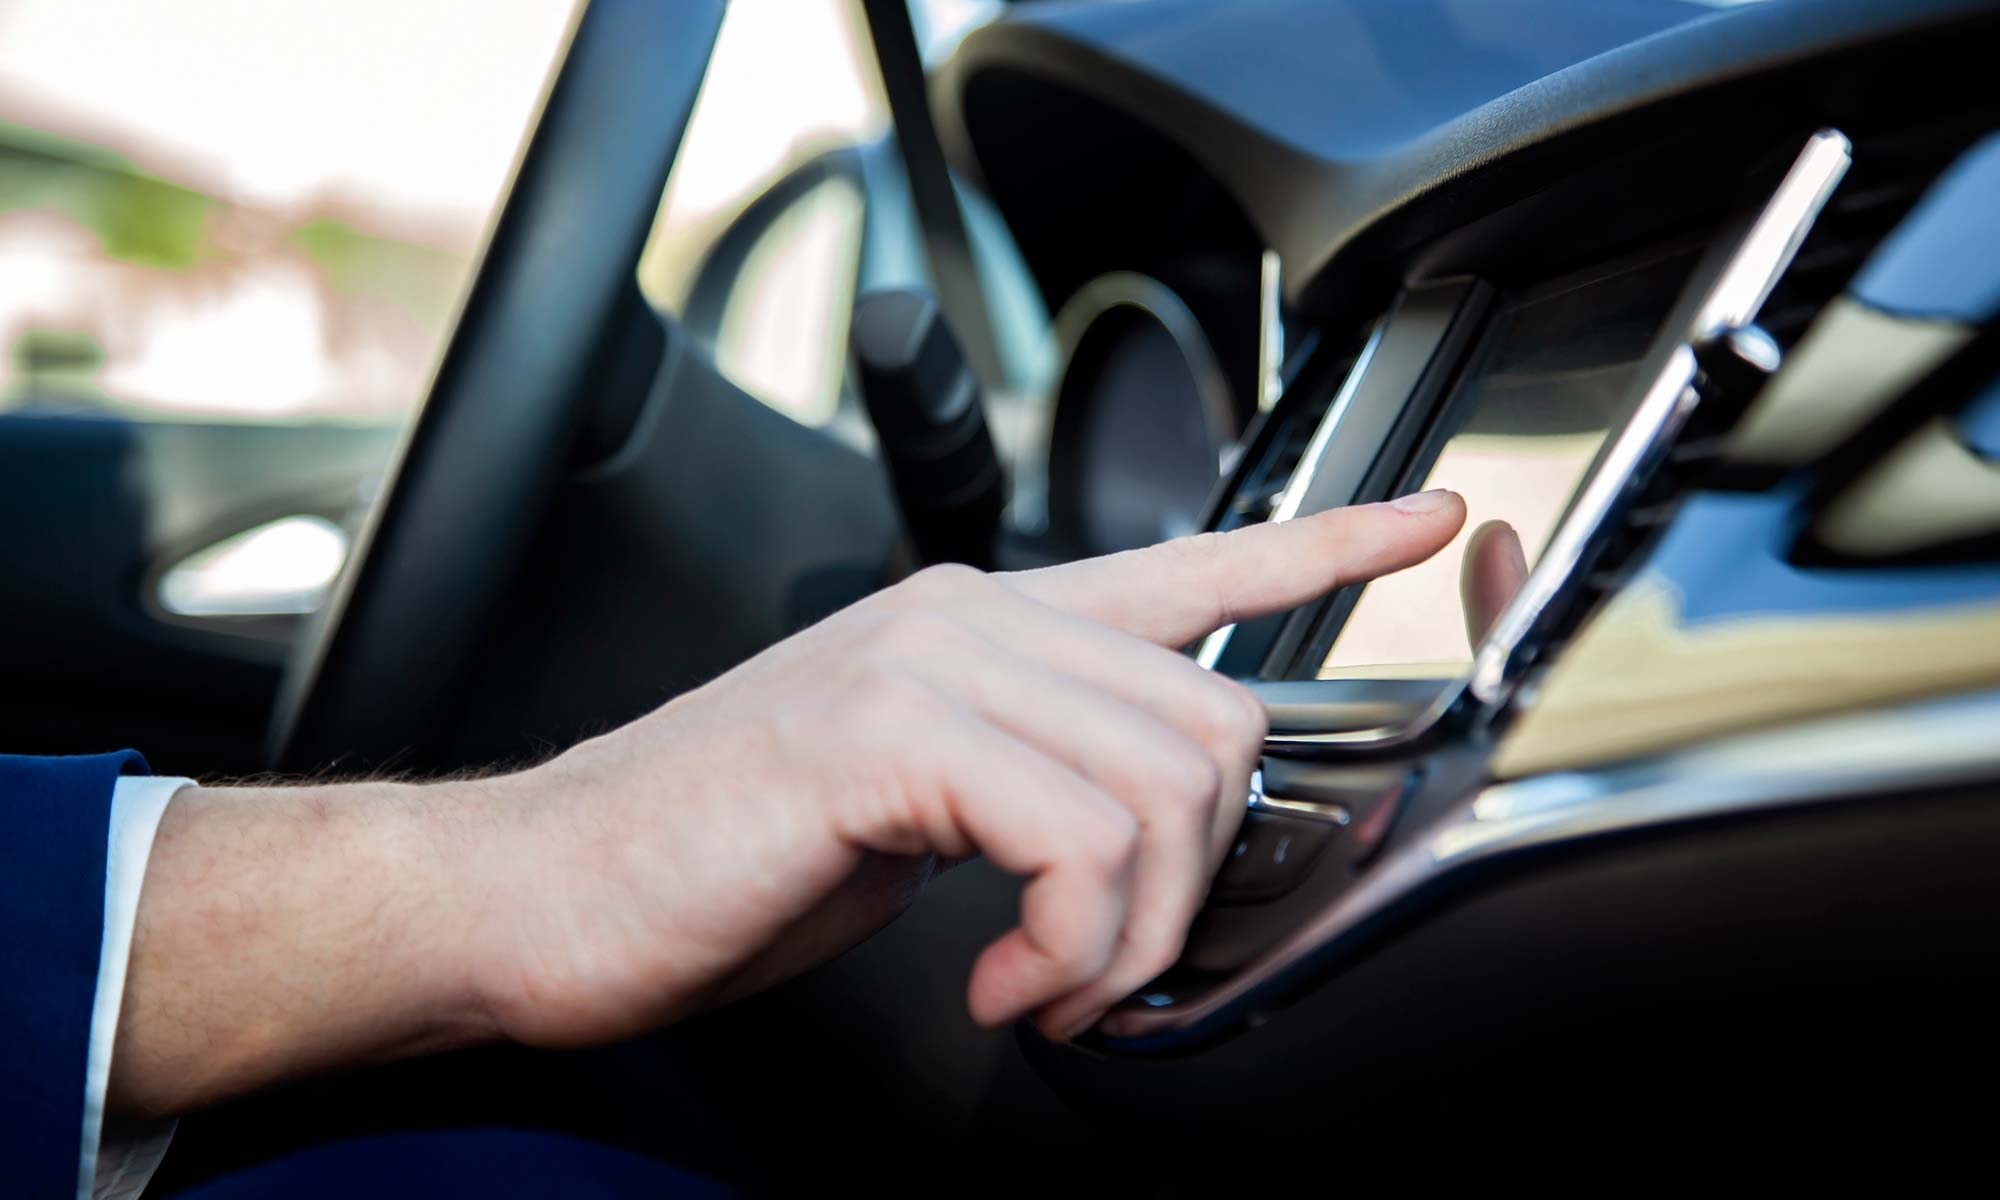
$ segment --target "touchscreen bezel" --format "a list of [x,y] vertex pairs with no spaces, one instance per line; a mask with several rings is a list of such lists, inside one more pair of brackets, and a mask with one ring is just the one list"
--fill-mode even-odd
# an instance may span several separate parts
[[[1306,756],[1398,754],[1436,737],[1461,711],[1499,706],[1539,651],[1543,632],[1572,606],[1616,519],[1642,479],[1676,439],[1701,398],[1696,350],[1748,329],[1852,162],[1850,142],[1836,130],[1824,129],[1813,135],[1761,208],[1730,222],[1714,241],[1647,356],[1635,392],[1639,398],[1628,422],[1606,445],[1536,564],[1475,655],[1470,675],[1441,681],[1438,699],[1427,711],[1394,727],[1321,733],[1273,733],[1266,741],[1266,753]],[[1327,608],[1343,599],[1337,595],[1323,605],[1295,613],[1290,626],[1322,619]],[[1295,640],[1292,661],[1294,679],[1298,662]]]
[[[1599,446],[1578,475],[1550,530],[1559,529],[1639,406],[1644,381],[1681,336],[1681,325],[1671,318],[1689,307],[1689,294],[1700,280],[1702,249],[1714,241],[1712,231],[1673,239],[1515,289],[1493,302],[1477,336],[1453,373],[1451,384],[1433,397],[1414,397],[1405,418],[1410,435],[1386,446],[1371,495],[1398,496],[1421,488],[1478,395],[1477,385],[1495,356],[1509,347],[1507,317],[1514,311],[1570,290],[1635,274],[1677,259],[1685,264],[1660,310],[1660,329],[1633,365],[1633,380]],[[1367,588],[1345,587],[1299,614],[1300,636],[1292,640],[1276,678],[1316,679]],[[1441,685],[1464,677],[1477,653],[1469,649],[1464,672],[1436,677]],[[1380,663],[1385,679],[1411,664]]]

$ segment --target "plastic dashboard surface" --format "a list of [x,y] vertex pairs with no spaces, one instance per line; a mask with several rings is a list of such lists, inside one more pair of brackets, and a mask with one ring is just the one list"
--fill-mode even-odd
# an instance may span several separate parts
[[[1526,860],[1643,837],[1714,821],[1701,836],[1724,848],[1737,843],[1722,823],[1784,810],[1990,784],[1998,763],[1988,730],[1995,678],[1996,562],[1991,543],[1960,547],[1961,558],[1869,568],[1799,569],[1781,527],[1798,524],[1802,484],[1732,483],[1699,467],[1739,413],[1776,395],[1754,379],[1783,379],[1785,348],[1757,325],[1773,296],[1811,276],[1840,244],[1842,221],[1884,196],[1881,177],[1862,173],[1844,194],[1854,145],[1836,130],[1815,133],[1755,219],[1724,231],[1662,329],[1639,410],[1583,493],[1649,499],[1645,515],[1602,509],[1600,550],[1623,541],[1631,557],[1602,574],[1574,571],[1606,556],[1577,556],[1565,569],[1565,587],[1609,592],[1609,607],[1552,658],[1523,707],[1492,710],[1458,734],[1397,758],[1306,755],[1303,735],[1273,733],[1240,846],[1222,875],[1180,965],[1107,1020],[1092,1047],[1118,1054],[1183,1054],[1314,993],[1336,961],[1363,960],[1389,929],[1454,888],[1484,888],[1497,866],[1530,878]],[[1941,173],[1927,168],[1917,216],[1899,220],[1858,277],[1965,240],[1956,202],[1986,162],[1978,145]],[[1682,586],[1692,575],[1721,569],[1765,593],[1715,632],[1689,608],[1633,645],[1630,611],[1658,597],[1730,590]],[[1975,412],[1998,359],[1983,349],[1921,389],[1882,396],[1914,420],[1939,403]],[[1591,742],[1523,753],[1531,727],[1570,725],[1621,697],[1623,729],[1598,719]],[[1854,936],[1854,926],[1806,927],[1793,936]],[[1845,311],[1838,296],[1822,306],[1815,332]],[[1871,453],[1881,456],[1898,435],[1881,426]],[[1669,710],[1678,685],[1693,716]],[[1567,360],[1571,347],[1559,337],[1542,345]],[[1669,468],[1667,450],[1695,452]],[[1792,347],[1809,363],[1812,337]],[[1563,922],[1533,932],[1561,938]],[[1832,202],[1824,238],[1812,235]],[[1677,674],[1673,655],[1696,665]]]
[[[1939,134],[1935,121],[1986,121],[1987,102],[1957,98],[1978,39],[1959,35],[2000,11],[1994,2],[1777,2],[1710,14],[1679,5],[1651,10],[1665,22],[1651,31],[1566,30],[1567,45],[1545,42],[1510,60],[1507,39],[1470,37],[1456,5],[1411,5],[1447,30],[1427,47],[1431,58],[1400,58],[1393,34],[1403,23],[1380,3],[1255,3],[1204,10],[1175,0],[1123,5],[1049,5],[1023,9],[972,36],[935,80],[941,122],[962,168],[984,172],[1034,264],[1037,237],[1052,260],[1076,244],[1063,242],[1061,202],[1011,212],[1007,189],[1088,195],[1122,185],[1117,143],[1100,140],[1105,130],[1131,130],[1172,143],[1188,169],[1226,190],[1263,243],[1279,252],[1286,268],[1287,316],[1329,338],[1319,378],[1288,379],[1287,397],[1334,390],[1325,412],[1340,412],[1349,381],[1380,379],[1382,350],[1407,320],[1375,326],[1372,319],[1414,299],[1436,302],[1419,358],[1382,403],[1352,404],[1379,425],[1369,437],[1345,427],[1336,444],[1359,457],[1352,470],[1294,477],[1280,495],[1305,495],[1335,475],[1351,489],[1384,495],[1366,461],[1390,458],[1390,410],[1450,391],[1424,363],[1466,359],[1437,349],[1459,324],[1484,324],[1479,288],[1490,284],[1500,302],[1594,254],[1622,255],[1653,237],[1730,248],[1736,196],[1758,178],[1767,154],[1854,117],[1860,173],[1827,222],[1827,236],[1792,278],[1783,278],[1796,242],[1755,273],[1764,282],[1728,321],[1709,320],[1708,288],[1690,291],[1688,338],[1668,337],[1641,402],[1658,434],[1632,440],[1632,461],[1603,476],[1602,519],[1579,523],[1599,551],[1615,543],[1619,553],[1558,556],[1562,571],[1534,575],[1576,580],[1578,596],[1553,596],[1522,606],[1514,634],[1467,689],[1500,712],[1510,688],[1540,666],[1535,647],[1561,644],[1589,597],[1621,586],[1622,571],[1659,568],[1631,555],[1663,521],[1697,525],[1709,506],[1744,508],[1753,502],[1723,491],[1695,496],[1677,517],[1682,484],[1703,478],[1704,438],[1715,439],[1755,387],[1730,381],[1736,343],[1717,333],[1745,334],[1744,346],[1790,354],[1805,323],[1846,283],[1846,276],[1819,283],[1829,261],[1847,264],[1901,219],[1898,199],[1928,187],[1963,130]],[[1508,715],[1473,729],[1477,737],[1395,742],[1374,736],[1291,735],[1280,753],[1355,775],[1412,765],[1386,807],[1352,787],[1341,799],[1341,829],[1369,827],[1366,804],[1390,813],[1387,838],[1326,869],[1327,894],[1286,893],[1328,915],[1316,933],[1262,918],[1253,907],[1273,902],[1245,890],[1210,907],[1211,927],[1183,968],[1134,1000],[1094,1049],[1144,1057],[1200,1050],[1208,1060],[1247,1070],[1245,1054],[1211,1041],[1295,1002],[1322,1010],[1367,993],[1362,983],[1323,987],[1335,939],[1366,960],[1394,920],[1398,945],[1428,938],[1427,926],[1399,906],[1439,864],[1471,864],[1444,842],[1423,842],[1427,829],[1466,838],[1436,822],[1455,813],[1486,838],[1495,822],[1522,818],[1521,853],[1508,870],[1548,851],[1551,814],[1639,812],[1682,793],[1653,790],[1658,781],[1626,763],[1543,779],[1487,771],[1491,738],[1509,736]],[[1884,794],[1935,785],[1898,758],[1895,770],[1878,779],[1856,768],[1832,773],[1824,793],[1805,786],[1741,797],[1705,782],[1694,791],[1730,800],[1728,812],[1665,807],[1671,823],[1847,796],[1855,779]],[[1806,762],[1834,745],[1861,757],[1902,755],[1894,721],[1880,714],[1806,736],[1786,777],[1808,782]],[[1694,777],[1709,764],[1786,755],[1791,743],[1755,739],[1714,758],[1698,739],[1652,764],[1670,782]],[[1784,557],[1783,537],[1745,526],[1725,540],[1710,526],[1701,535],[1710,548],[1730,546],[1732,564]],[[1088,1054],[1048,1069],[1095,1075],[1080,1088],[1130,1083],[1130,1077]],[[1489,273],[1459,255],[1439,267],[1438,245],[1469,240],[1499,268]],[[1359,355],[1367,370],[1328,367],[1355,361],[1340,344],[1355,329],[1377,333]],[[1529,0],[1507,10],[1527,27],[1565,8]],[[1592,218],[1589,229],[1552,219],[1544,198],[1576,197],[1564,219]],[[1953,587],[1989,587],[1991,566],[1965,566]],[[1652,186],[1669,171],[1697,184],[1667,199]],[[1799,497],[1774,492],[1754,500],[1784,519]],[[1980,750],[1948,784],[1980,778],[1992,759]],[[1087,130],[1064,116],[1115,111],[1120,121]],[[1288,1044],[1333,1045],[1293,1019]],[[1942,583],[1928,577],[1897,581],[1936,601]],[[1103,163],[1070,150],[1094,136],[1108,153]],[[1381,895],[1350,892],[1335,868],[1349,870]],[[1705,411],[1679,444],[1699,383]],[[1962,733],[1955,715],[1942,709],[1921,718]],[[1593,816],[1574,825],[1592,836],[1612,828]],[[1482,809],[1478,789],[1496,779],[1506,781]],[[1311,784],[1331,794],[1355,780],[1329,778]],[[1483,896],[1492,859],[1482,850],[1478,873]],[[1555,922],[1532,932],[1560,939],[1566,925]],[[1220,503],[1248,495],[1233,478]],[[1157,188],[1158,207],[1173,210],[1172,191]],[[1699,835],[1733,845],[1715,824]],[[1183,221],[1177,232],[1198,239],[1203,228]],[[1815,578],[1800,584],[1825,591],[1838,581]],[[1245,462],[1283,441],[1266,437]],[[1453,76],[1434,87],[1431,68]],[[1281,864],[1285,841],[1269,839]],[[1275,813],[1252,811],[1276,828]]]
[[[1218,6],[1186,0],[1147,0],[1143,3],[1028,5],[971,34],[932,79],[934,102],[945,144],[960,169],[994,176],[1036,174],[1030,158],[1056,137],[1066,97],[1085,97],[1164,134],[1221,183],[1286,267],[1288,298],[1298,303],[1335,284],[1326,267],[1370,242],[1382,253],[1413,246],[1546,182],[1526,153],[1575,135],[1616,144],[1623,117],[1664,119],[1675,101],[1728,106],[1730,84],[1756,81],[1769,89],[1771,72],[1994,13],[1995,0],[1780,0],[1717,11],[1675,0],[1612,5],[1583,0],[1529,0],[1498,6],[1392,0],[1250,0]],[[1025,244],[1037,231],[1016,227]],[[1046,110],[1021,102],[1046,98]]]
[[[1442,1080],[1421,1102],[1483,1083],[1570,1077],[1595,1101],[1648,1045],[1670,1046],[1661,1069],[1697,1072],[1701,1095],[1811,1011],[1847,1033],[1888,1015],[1965,1039],[1991,1012],[1995,838],[1992,658],[1957,665],[1960,695],[1928,678],[1902,692],[1793,688],[1781,721],[1762,672],[1865,625],[1899,687],[1938,651],[1973,659],[1963,609],[1992,629],[1998,559],[1903,566],[1799,566],[1787,554],[1835,473],[1816,463],[1779,486],[1717,456],[1760,383],[1736,377],[1738,345],[1782,349],[1777,380],[1814,365],[1812,332],[1914,197],[1930,188],[1972,124],[1999,129],[1982,81],[1999,5],[1991,0],[1781,0],[1718,12],[1662,5],[1655,30],[1567,29],[1562,44],[1472,36],[1472,3],[1137,0],[1128,4],[1033,4],[972,35],[934,79],[937,112],[959,169],[983,175],[1044,288],[1091,242],[1082,213],[1158,214],[1143,232],[1239,254],[1245,247],[1180,216],[1175,189],[1218,188],[1284,266],[1287,322],[1318,337],[1211,507],[1218,525],[1310,493],[1328,504],[1391,494],[1383,462],[1423,462],[1393,418],[1455,394],[1433,362],[1467,363],[1505,303],[1572,269],[1685,237],[1729,249],[1763,170],[1822,127],[1853,135],[1852,173],[1794,267],[1722,322],[1707,321],[1701,267],[1642,373],[1657,435],[1606,481],[1587,545],[1547,581],[1575,580],[1531,604],[1486,674],[1490,705],[1468,681],[1451,709],[1359,679],[1353,728],[1318,729],[1326,703],[1285,713],[1251,804],[1243,860],[1291,871],[1222,877],[1180,961],[1076,1047],[1021,1034],[1028,1061],[1070,1101],[1156,1137],[1161,1129],[1326,1135],[1357,1108],[1404,1115],[1393,1086]],[[1327,622],[1291,620],[1277,631],[1242,628],[1205,661],[1230,674],[1292,681]],[[1683,681],[1701,732],[1668,738],[1646,707],[1602,705],[1601,692],[1637,675]],[[1538,712],[1647,734],[1595,759],[1530,739]],[[1612,598],[1647,600],[1646,579],[1701,601],[1664,619],[1577,627]],[[1354,417],[1300,489],[1285,452],[1347,397]],[[1398,59],[1396,7],[1432,21],[1423,57]],[[1544,35],[1561,4],[1511,0],[1486,7]],[[1149,172],[1127,172],[1123,137],[1169,145]],[[1769,619],[1762,659],[1729,637],[1745,614]],[[1680,673],[1651,670],[1661,630],[1686,648]],[[1979,996],[1975,1017],[1939,1021],[1934,1009],[1958,996]],[[1878,1003],[1853,988],[1869,971],[1895,985]],[[1906,411],[1961,403],[1931,389]]]

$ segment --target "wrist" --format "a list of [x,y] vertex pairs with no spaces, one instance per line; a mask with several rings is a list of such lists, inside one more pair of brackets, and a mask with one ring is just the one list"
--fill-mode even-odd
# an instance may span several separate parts
[[531,982],[535,975],[534,939],[526,932],[537,927],[552,890],[573,884],[565,870],[564,831],[553,810],[563,787],[563,758],[522,771],[474,780],[437,783],[425,786],[425,851],[440,879],[431,938],[436,993],[443,1024],[482,1039],[521,1038],[539,1001]]
[[528,828],[538,777],[533,772],[430,783],[415,787],[403,812],[409,818],[397,834],[395,854],[418,882],[403,952],[414,978],[422,979],[424,1024],[437,1049],[507,1036],[507,980],[513,972],[512,935],[526,917],[523,906],[533,903],[534,882],[524,871],[534,839]]
[[480,781],[464,801],[451,803],[471,825],[459,835],[471,849],[458,858],[454,902],[463,936],[453,948],[456,976],[480,1027],[498,1036],[541,1047],[581,1046],[612,1040],[673,1020],[692,1003],[703,957],[669,915],[678,909],[661,898],[684,882],[684,873],[652,850],[631,824],[624,779],[631,768],[617,742],[600,739],[524,772]]

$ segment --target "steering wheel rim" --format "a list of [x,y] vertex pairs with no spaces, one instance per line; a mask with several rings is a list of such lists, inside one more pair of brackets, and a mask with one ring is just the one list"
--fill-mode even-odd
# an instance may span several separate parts
[[298,639],[274,708],[269,743],[271,765],[287,771],[377,766],[419,749],[474,656],[507,582],[515,577],[589,414],[619,307],[633,293],[635,265],[654,218],[722,20],[723,0],[592,0],[573,21],[569,39],[428,391],[329,600]]

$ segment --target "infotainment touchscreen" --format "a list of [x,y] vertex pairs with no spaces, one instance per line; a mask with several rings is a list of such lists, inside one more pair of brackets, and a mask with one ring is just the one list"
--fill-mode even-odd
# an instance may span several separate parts
[[1622,427],[1636,400],[1636,372],[1693,267],[1693,253],[1667,255],[1559,280],[1499,306],[1465,381],[1441,412],[1403,489],[1451,488],[1466,497],[1469,519],[1456,540],[1425,564],[1370,584],[1361,594],[1320,670],[1321,677],[1452,677],[1465,674],[1473,658],[1461,610],[1459,580],[1468,539],[1483,522],[1502,519],[1515,527],[1531,568],[1612,431]]

